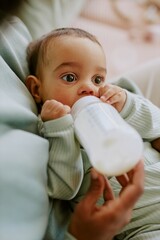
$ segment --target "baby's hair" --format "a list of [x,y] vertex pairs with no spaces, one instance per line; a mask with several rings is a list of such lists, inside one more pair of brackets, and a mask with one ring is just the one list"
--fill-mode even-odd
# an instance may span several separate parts
[[101,46],[101,45],[95,36],[88,32],[84,30],[77,28],[58,28],[45,35],[44,34],[41,38],[30,43],[27,49],[27,58],[29,70],[30,74],[36,76],[38,73],[38,69],[39,59],[43,61],[42,62],[44,65],[46,61],[46,54],[48,47],[49,44],[53,39],[64,36],[70,36],[82,38],[87,38]]

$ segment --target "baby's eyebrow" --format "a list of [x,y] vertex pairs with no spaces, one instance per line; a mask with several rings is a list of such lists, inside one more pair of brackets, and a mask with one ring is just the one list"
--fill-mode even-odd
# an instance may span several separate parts
[[63,67],[68,67],[66,66],[74,67],[72,66],[76,67],[80,67],[80,65],[76,62],[64,62],[62,63],[55,68],[54,71],[55,71]]
[[[80,68],[81,66],[78,62],[72,61],[68,62],[64,62],[57,66],[57,67],[53,70],[56,71],[64,67],[75,67]],[[96,69],[97,72],[104,72],[102,73],[107,74],[107,69],[103,67],[99,66],[97,66]]]
[[96,70],[102,72],[104,72],[106,74],[107,73],[107,69],[103,67],[98,66]]

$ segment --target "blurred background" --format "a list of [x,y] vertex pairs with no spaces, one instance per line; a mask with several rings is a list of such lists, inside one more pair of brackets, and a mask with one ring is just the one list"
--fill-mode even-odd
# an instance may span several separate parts
[[113,78],[132,70],[136,70],[141,65],[160,57],[160,0],[34,0],[24,0],[24,4],[18,15],[28,28],[33,38],[35,39],[45,33],[59,27],[67,27],[69,26],[82,28],[92,33],[98,38],[102,45],[106,54],[107,59],[108,79]]
[[75,17],[70,25],[76,27],[82,28],[96,35],[104,48],[107,58],[108,78],[112,78],[131,70],[135,69],[136,67],[156,58],[160,57],[160,0],[86,0],[79,15]]

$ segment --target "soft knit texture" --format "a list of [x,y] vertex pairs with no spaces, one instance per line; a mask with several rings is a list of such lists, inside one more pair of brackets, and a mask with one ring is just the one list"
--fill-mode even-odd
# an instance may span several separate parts
[[[80,201],[87,191],[90,183],[90,168],[92,167],[90,163],[87,155],[75,138],[73,120],[70,114],[58,119],[49,121],[44,123],[40,122],[39,126],[39,130],[42,135],[50,141],[50,154],[48,166],[49,188],[50,202],[51,200],[50,224],[47,231],[47,239],[64,239],[64,233],[60,229],[60,225],[63,229],[67,228],[71,212],[70,209],[74,209],[76,203]],[[150,232],[154,238],[158,240],[159,233],[156,229],[160,229],[160,214],[156,215],[153,211],[154,204],[160,204],[160,192],[159,177],[158,170],[160,173],[160,153],[151,147],[150,141],[159,137],[160,137],[160,126],[159,122],[160,116],[160,109],[142,96],[140,91],[135,84],[124,78],[121,78],[114,83],[126,89],[127,99],[125,105],[120,114],[132,127],[136,129],[141,136],[144,142],[144,159],[146,167],[146,182],[144,195],[137,204],[133,212],[133,217],[131,222],[120,235],[117,236],[118,239],[133,239],[128,237],[128,233],[125,232],[129,230],[130,236],[134,235],[134,239],[145,239],[146,232]],[[111,178],[110,181],[116,194],[118,194],[121,188],[115,178]],[[57,210],[58,212],[57,218],[60,224],[56,225],[52,217],[57,214]],[[56,198],[66,200],[71,200],[67,203],[62,201],[54,200]],[[103,203],[102,198],[98,203]],[[150,223],[150,217],[151,215],[152,223]],[[110,161],[112,159],[106,159],[106,161]]]

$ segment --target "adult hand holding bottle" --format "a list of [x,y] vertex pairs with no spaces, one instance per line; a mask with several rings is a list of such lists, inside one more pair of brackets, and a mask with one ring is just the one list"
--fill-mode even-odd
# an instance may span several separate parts
[[[133,169],[125,175],[118,177],[117,180],[121,183],[122,187],[121,193],[118,198],[115,198],[111,187],[108,180],[102,175],[97,172],[93,169],[91,173],[91,183],[90,188],[88,192],[84,198],[77,206],[73,214],[69,227],[69,231],[76,239],[81,240],[86,240],[90,239],[95,240],[110,240],[127,224],[128,224],[131,218],[131,214],[135,204],[143,192],[144,176],[144,172],[143,161],[139,161],[135,168]],[[104,198],[105,202],[101,207],[97,206],[96,203],[101,194],[104,194]]]

